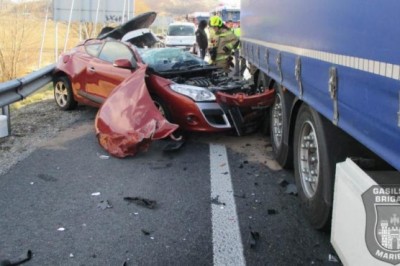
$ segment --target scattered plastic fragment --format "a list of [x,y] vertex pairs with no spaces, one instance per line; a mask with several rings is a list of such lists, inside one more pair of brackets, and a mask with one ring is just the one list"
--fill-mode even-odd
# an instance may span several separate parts
[[244,193],[240,194],[234,194],[234,197],[245,199],[246,198],[246,194]]
[[30,182],[31,185],[34,185],[34,182]]
[[268,215],[273,215],[278,214],[278,211],[274,209],[268,209],[267,211]]
[[112,208],[112,206],[109,202],[108,200],[102,200],[97,206],[103,210],[107,209],[108,208]]
[[250,248],[255,249],[260,238],[260,236],[259,232],[254,231],[250,231]]
[[99,155],[98,157],[101,159],[108,159],[111,157],[107,155]]
[[243,164],[240,164],[239,167],[241,169],[244,167]]
[[328,257],[329,262],[339,263],[339,259],[334,255],[333,254],[329,254]]
[[289,183],[283,178],[279,178],[277,183],[282,187],[286,187]]
[[58,231],[65,231],[65,228],[61,227],[56,230]]
[[142,206],[150,209],[154,209],[156,207],[157,203],[155,200],[145,199],[147,198],[135,197],[124,197],[124,201],[125,200],[129,202],[132,202],[140,206]]
[[141,229],[142,233],[145,235],[149,235],[152,233],[150,231],[143,229]]
[[0,265],[3,266],[17,266],[22,264],[26,262],[31,260],[33,255],[32,251],[30,250],[28,250],[26,255],[21,256],[16,260],[15,261],[5,260],[0,261]]
[[90,195],[94,196],[98,196],[102,193],[99,192],[95,192]]
[[225,206],[226,204],[222,202],[219,201],[219,195],[215,196],[217,197],[211,199],[211,203],[217,205],[221,205]]
[[286,194],[295,195],[299,194],[298,193],[296,185],[292,184],[288,184],[285,191]]
[[220,174],[226,175],[230,172],[224,172]]
[[69,255],[70,258],[73,258],[74,256],[73,252],[72,254],[71,252]]
[[166,152],[173,152],[177,151],[181,149],[185,143],[185,141],[181,140],[179,141],[172,141],[168,143],[168,144],[164,146],[163,151]]

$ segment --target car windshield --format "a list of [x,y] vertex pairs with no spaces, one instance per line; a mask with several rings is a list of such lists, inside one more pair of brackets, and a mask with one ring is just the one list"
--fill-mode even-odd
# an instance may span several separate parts
[[138,49],[143,61],[150,67],[158,72],[162,72],[174,70],[185,70],[192,69],[198,67],[203,67],[209,64],[208,63],[192,54],[183,50],[179,48],[155,48],[151,49]]
[[194,27],[187,25],[170,25],[168,29],[168,31],[167,35],[172,36],[190,36],[195,34]]

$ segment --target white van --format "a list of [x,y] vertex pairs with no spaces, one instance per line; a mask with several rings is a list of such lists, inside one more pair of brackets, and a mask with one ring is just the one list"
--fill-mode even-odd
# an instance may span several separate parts
[[165,41],[165,46],[170,47],[181,47],[186,49],[184,50],[189,50],[194,47],[196,43],[195,30],[195,25],[194,23],[186,22],[174,22],[169,25]]

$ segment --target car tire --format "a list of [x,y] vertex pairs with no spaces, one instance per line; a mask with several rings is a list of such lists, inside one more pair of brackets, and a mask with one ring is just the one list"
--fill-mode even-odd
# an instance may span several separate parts
[[328,229],[330,224],[335,167],[336,155],[334,144],[335,137],[330,135],[328,121],[323,118],[313,109],[304,103],[300,108],[296,119],[294,135],[294,165],[295,179],[300,199],[306,216],[315,229]]
[[76,108],[77,104],[77,103],[74,98],[72,88],[69,79],[65,76],[60,76],[55,79],[53,84],[54,86],[54,96],[56,103],[61,110],[72,110]]
[[151,96],[155,105],[158,110],[163,116],[166,119],[170,122],[172,122],[171,119],[172,118],[169,110],[164,102],[160,97],[153,95]]
[[289,117],[288,112],[290,112],[289,105],[288,107],[290,101],[286,98],[281,85],[276,84],[275,89],[275,100],[269,111],[270,115],[269,121],[270,123],[270,139],[275,159],[283,168],[289,169],[293,168],[292,151],[289,144]]
[[[159,97],[155,95],[151,95],[152,98],[155,105],[159,111],[170,123],[174,123],[171,113],[164,101]],[[187,138],[187,134],[182,130],[179,127],[173,134],[174,138],[178,139],[180,138],[185,139]]]

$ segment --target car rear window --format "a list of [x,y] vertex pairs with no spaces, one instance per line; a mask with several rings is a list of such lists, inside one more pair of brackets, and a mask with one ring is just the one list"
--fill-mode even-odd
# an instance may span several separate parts
[[90,55],[94,56],[98,56],[97,55],[100,49],[101,45],[102,44],[89,44],[91,45],[86,45],[85,48],[86,52]]
[[121,43],[113,41],[108,41],[110,42],[106,42],[101,51],[99,55],[99,58],[106,61],[111,62],[113,62],[118,59],[127,59],[130,61],[134,58],[133,54],[129,48],[125,45]]

